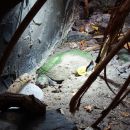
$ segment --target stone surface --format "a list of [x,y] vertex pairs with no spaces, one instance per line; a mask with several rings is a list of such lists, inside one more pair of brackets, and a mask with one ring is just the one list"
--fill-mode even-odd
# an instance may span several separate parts
[[39,75],[36,81],[36,83],[40,88],[44,88],[48,86],[48,85],[52,86],[56,85],[56,82],[52,80],[52,79],[47,76],[43,74],[41,75]]
[[73,31],[72,31],[68,33],[66,40],[67,42],[71,42],[85,40],[89,40],[93,37],[92,36],[87,34],[88,33],[84,33]]
[[65,56],[63,60],[60,64],[57,65],[53,68],[47,73],[48,76],[55,80],[64,80],[69,77],[73,74],[77,73],[76,72],[76,69],[81,66],[85,65],[87,66],[89,64],[90,60],[88,60],[79,56],[75,56],[67,55],[69,56]]
[[49,85],[48,77],[45,75],[41,75],[41,76],[37,78],[36,84],[41,86],[46,87],[48,85]]
[[129,62],[130,60],[130,56],[129,52],[125,49],[121,49],[118,53],[117,56],[118,54],[119,59],[125,62]]
[[90,127],[86,127],[88,128],[85,128],[85,130],[94,130],[94,129]]
[[44,101],[44,96],[43,92],[39,87],[34,84],[30,83],[26,84],[28,85],[25,85],[19,93],[22,94],[29,95],[33,95],[37,98],[42,101]]
[[[35,68],[41,62],[45,62],[46,59],[55,45],[59,44],[63,40],[70,28],[73,22],[73,15],[75,14],[76,10],[76,4],[78,0],[48,0],[35,17],[31,22],[22,35],[14,49],[6,65],[4,72],[4,74],[12,73],[16,73],[17,77],[18,76],[26,72],[28,72]],[[13,9],[1,20],[0,25],[0,56],[10,40],[17,27],[33,5],[36,1],[37,0],[30,0],[27,2],[21,3],[18,5]]]
[[88,65],[92,59],[92,55],[91,57],[90,53],[84,52],[80,50],[69,50],[71,51],[66,51],[59,53],[56,54],[48,59],[46,63],[39,69],[38,69],[37,73],[40,74],[38,75],[45,74],[52,79],[57,81],[62,80],[64,80],[69,77],[73,74],[75,74],[77,68],[79,68],[81,66]]
[[106,28],[110,18],[110,14],[96,13],[92,15],[90,19],[91,22],[96,23],[103,28]]

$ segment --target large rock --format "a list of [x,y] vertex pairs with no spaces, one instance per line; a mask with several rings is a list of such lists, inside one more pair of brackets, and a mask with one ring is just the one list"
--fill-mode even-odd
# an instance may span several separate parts
[[56,54],[49,58],[45,64],[39,69],[38,69],[37,73],[40,74],[38,75],[45,74],[52,79],[57,81],[62,80],[64,80],[76,72],[76,69],[80,67],[81,66],[88,65],[92,59],[92,55],[91,57],[90,53],[81,51],[82,50],[68,50],[70,51],[61,52]]
[[[77,9],[76,10],[77,2],[79,0],[47,0],[47,1],[29,25],[19,40],[12,53],[8,61],[4,70],[4,74],[14,73],[18,76],[35,68],[41,61],[44,62],[48,56],[55,45],[59,44],[63,40],[70,28],[73,22],[74,15]],[[18,4],[15,8],[11,9],[5,16],[1,18],[0,27],[0,56],[10,40],[15,31],[17,27],[20,23],[21,21],[36,1],[37,0],[24,0],[23,3]]]

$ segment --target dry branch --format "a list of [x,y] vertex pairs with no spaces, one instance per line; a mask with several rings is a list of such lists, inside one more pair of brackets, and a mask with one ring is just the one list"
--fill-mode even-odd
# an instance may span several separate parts
[[97,65],[97,67],[93,73],[89,76],[87,80],[83,85],[78,91],[72,98],[69,105],[70,105],[70,111],[71,113],[75,113],[76,109],[77,111],[78,109],[79,108],[81,99],[83,96],[87,91],[91,85],[96,79],[97,77],[104,68],[105,66],[106,68],[106,66],[115,55],[124,45],[126,43],[130,40],[130,29],[125,36],[119,41],[119,44],[118,42],[114,48],[113,46],[113,49],[111,51],[105,58],[101,63],[98,67]]
[[30,113],[38,115],[45,114],[46,110],[46,105],[41,102],[41,101],[37,99],[32,95],[29,96],[21,94],[5,93],[4,93],[0,95],[0,110],[2,111],[6,111],[8,108],[13,107],[19,107],[25,110]]
[[117,42],[118,38],[119,37],[124,24],[125,20],[128,15],[130,11],[130,0],[125,0],[123,1],[117,1],[114,10],[113,8],[113,12],[112,12],[110,20],[104,34],[104,43],[101,48],[98,56],[96,60],[96,62],[100,64],[99,62],[103,60],[106,55],[108,54],[112,47],[111,45],[115,44]]
[[89,15],[88,4],[89,6],[88,1],[89,0],[84,0],[84,4],[86,4],[84,6],[85,18]]
[[47,0],[37,0],[33,7],[31,8],[29,12],[25,17],[24,19],[19,26],[12,37],[9,43],[8,44],[8,45],[4,51],[2,56],[0,60],[0,77],[4,69],[6,63],[14,47],[17,43],[20,37],[24,31],[31,21],[41,8],[44,4],[46,1]]

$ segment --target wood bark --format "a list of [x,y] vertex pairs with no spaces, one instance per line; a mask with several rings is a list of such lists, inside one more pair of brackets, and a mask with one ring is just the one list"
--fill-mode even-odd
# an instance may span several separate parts
[[28,113],[32,114],[37,115],[45,114],[46,110],[46,105],[39,100],[37,99],[32,95],[26,96],[28,95],[18,94],[8,93],[4,93],[0,95],[0,110],[2,111],[6,111],[8,108],[13,107],[19,107],[24,110]]

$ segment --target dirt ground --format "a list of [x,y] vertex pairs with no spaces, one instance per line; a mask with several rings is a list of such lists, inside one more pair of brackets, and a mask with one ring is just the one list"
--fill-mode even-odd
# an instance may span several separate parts
[[[85,95],[82,100],[81,105],[79,111],[77,111],[73,116],[69,111],[69,103],[72,97],[83,84],[86,80],[88,76],[81,76],[77,77],[73,74],[72,73],[67,79],[62,82],[62,84],[55,86],[49,86],[43,89],[43,91],[45,95],[45,102],[48,106],[47,109],[49,110],[53,109],[57,110],[57,108],[60,112],[62,114],[69,120],[74,122],[79,130],[84,130],[89,126],[99,117],[101,112],[108,106],[114,97],[114,95],[107,86],[104,81],[99,76],[97,79],[92,85],[88,92]],[[103,130],[130,130],[130,98],[125,99],[125,103],[127,107],[121,104],[108,115],[103,121],[99,127]],[[119,68],[120,64],[120,63],[115,56],[114,59],[109,64],[107,68],[107,74],[108,78],[113,80],[116,83],[120,84],[120,86],[110,84],[113,90],[116,92],[118,91],[122,84],[125,80],[120,76],[117,68]],[[64,43],[55,50],[55,52],[57,52],[71,49],[70,47],[70,43]],[[98,53],[98,51],[91,51],[92,57],[96,57]],[[60,91],[58,91],[54,88],[59,88],[60,85]],[[110,125],[110,129],[108,128]],[[102,74],[103,76],[103,71]]]

